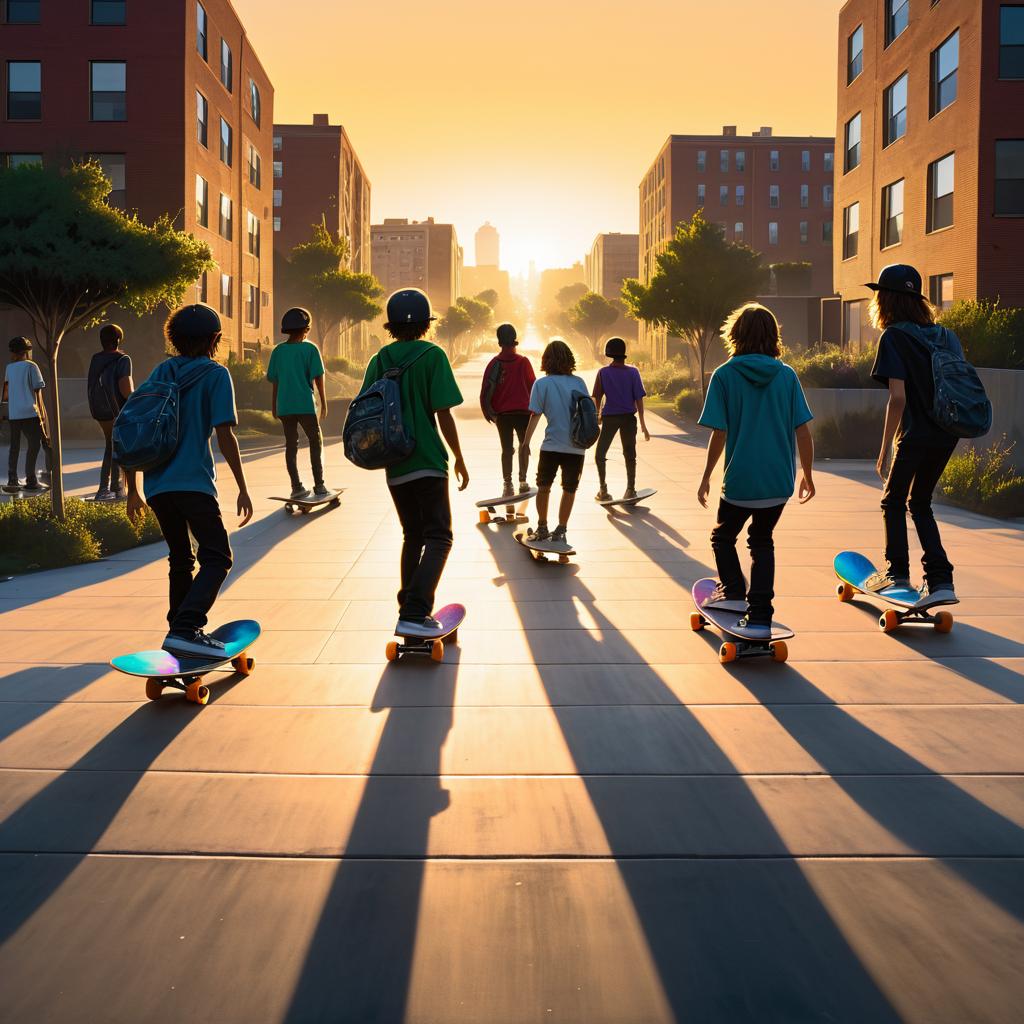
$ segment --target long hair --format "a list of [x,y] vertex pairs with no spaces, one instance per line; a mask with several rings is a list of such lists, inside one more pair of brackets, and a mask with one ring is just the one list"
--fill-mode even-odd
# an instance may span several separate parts
[[881,289],[876,291],[869,306],[868,315],[871,325],[879,330],[884,330],[893,324],[903,322],[909,322],[924,326],[934,325],[936,321],[936,311],[934,306],[920,295]]
[[571,348],[561,338],[554,338],[546,347],[542,356],[541,367],[543,372],[550,375],[570,375],[576,368],[576,360]]
[[748,303],[733,311],[725,321],[721,333],[725,347],[730,356],[753,354],[761,354],[777,358],[781,355],[781,335],[778,321],[772,311],[759,303]]

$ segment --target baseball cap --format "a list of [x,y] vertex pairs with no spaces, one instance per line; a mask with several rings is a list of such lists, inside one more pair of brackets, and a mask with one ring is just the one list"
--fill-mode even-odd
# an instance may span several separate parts
[[877,282],[868,282],[865,286],[874,291],[882,290],[916,295],[923,298],[921,275],[913,266],[902,264],[895,264],[884,267],[879,274]]
[[11,353],[23,353],[31,350],[32,344],[28,338],[21,336],[10,339],[9,348]]

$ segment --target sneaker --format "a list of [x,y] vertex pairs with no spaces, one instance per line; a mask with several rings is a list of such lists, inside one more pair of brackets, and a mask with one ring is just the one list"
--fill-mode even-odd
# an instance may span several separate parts
[[563,544],[567,546],[570,546],[567,540],[567,526],[559,524],[551,534],[551,538],[552,543]]
[[27,481],[22,490],[26,492],[40,492],[45,489],[42,484],[35,480]]
[[912,589],[911,581],[907,578],[896,577],[887,571],[879,570],[866,580],[864,586],[864,590],[876,593],[892,588]]
[[527,480],[521,479],[518,485],[518,489],[517,493],[522,494],[527,492],[531,489],[530,485]]
[[117,501],[125,501],[127,497],[127,493],[123,488],[118,488],[112,491],[112,500]]
[[605,486],[601,486],[596,496],[595,497],[596,501],[601,502],[610,501],[612,496]]
[[926,582],[921,588],[919,601],[913,606],[918,609],[925,609],[936,605],[957,604],[960,602],[955,594],[953,584],[937,584],[935,590],[931,590]]
[[739,613],[747,612],[747,603],[745,598],[733,599],[729,597],[724,587],[719,583],[709,600],[704,603],[704,607]]
[[527,532],[527,539],[536,542],[544,542],[551,539],[552,535],[545,523],[538,523],[536,529],[530,528]]
[[502,498],[510,498],[516,494],[511,480],[506,480],[503,485],[503,489],[501,494]]
[[305,500],[309,498],[312,493],[302,485],[300,484],[292,488],[290,496],[291,500]]
[[21,488],[20,482],[16,479],[11,479],[2,489],[4,493],[16,493],[20,492]]
[[116,493],[109,489],[100,488],[96,493],[93,500],[98,502],[113,501]]
[[331,494],[331,491],[327,488],[325,484],[321,483],[315,486],[313,490],[314,497],[325,497]]
[[421,623],[410,620],[399,619],[396,627],[395,634],[405,638],[437,638],[443,635],[444,631],[442,624],[431,616],[427,616]]
[[199,630],[193,632],[173,632],[168,633],[162,645],[162,649],[176,656],[185,656],[195,658],[208,658],[213,661],[224,657],[226,653],[225,644]]
[[637,492],[635,487],[629,487],[625,492],[622,500],[634,500],[637,496]]
[[771,640],[771,625],[751,622],[746,616],[737,622],[736,627],[738,634],[745,638],[756,640]]

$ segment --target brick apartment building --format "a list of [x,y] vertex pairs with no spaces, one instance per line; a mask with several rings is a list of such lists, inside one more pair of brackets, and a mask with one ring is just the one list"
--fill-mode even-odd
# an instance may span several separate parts
[[614,232],[598,234],[585,260],[586,283],[589,289],[609,300],[621,299],[622,284],[626,279],[639,277],[639,236],[635,234],[623,234]]
[[[0,6],[4,57],[0,157],[7,165],[25,162],[64,163],[90,154],[100,162],[113,182],[112,204],[138,212],[146,223],[170,213],[176,226],[209,243],[219,268],[197,283],[193,296],[220,309],[224,325],[222,352],[241,353],[271,331],[266,321],[273,288],[272,258],[262,250],[271,228],[271,184],[264,162],[271,155],[273,88],[228,0],[176,0],[140,6],[110,0],[9,0]],[[153,357],[161,350],[159,316],[129,324],[137,347],[144,333]]]
[[441,316],[461,294],[462,251],[453,225],[436,223],[432,217],[422,221],[393,218],[372,226],[372,264],[373,272],[387,293],[407,287],[420,288],[428,294],[436,315]]
[[[749,136],[739,136],[734,126],[726,126],[720,136],[674,135],[667,140],[640,184],[639,272],[641,280],[648,282],[656,269],[655,257],[673,236],[676,225],[703,208],[707,220],[719,224],[728,240],[745,243],[763,255],[764,263],[809,262],[812,268],[807,293],[822,296],[832,294],[833,163],[835,142],[833,138],[775,136],[767,126]],[[651,348],[655,364],[665,359],[669,342],[664,331],[653,330],[640,323],[640,342]]]
[[909,263],[920,269],[932,301],[944,307],[961,298],[1000,298],[1006,305],[1024,305],[1024,96],[1024,4],[983,0],[848,0],[839,17],[836,222],[835,247],[836,286],[843,300],[843,340],[857,346],[871,334],[864,318],[870,295],[863,286],[887,263]]
[[[296,125],[275,124],[273,132],[273,206],[274,254],[279,259],[286,257],[295,246],[310,239],[312,226],[324,221],[329,231],[347,238],[350,246],[349,269],[361,273],[371,273],[371,225],[370,212],[371,186],[346,130],[340,125],[330,125],[328,114],[313,114],[312,124]],[[369,324],[361,323],[325,341],[325,354],[359,358],[365,355],[369,338]],[[288,294],[280,281],[275,298],[275,320],[279,321],[282,312],[299,300]]]

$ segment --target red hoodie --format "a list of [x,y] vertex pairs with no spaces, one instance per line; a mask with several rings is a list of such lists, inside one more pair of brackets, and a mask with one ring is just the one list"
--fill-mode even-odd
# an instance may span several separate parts
[[490,361],[484,373],[481,391],[481,406],[488,384],[496,380],[496,386],[491,398],[491,407],[495,413],[528,412],[531,391],[536,378],[532,365],[527,357],[519,355],[514,351],[503,351]]

